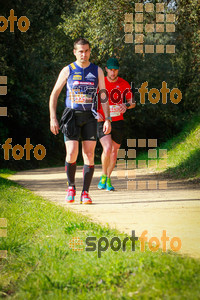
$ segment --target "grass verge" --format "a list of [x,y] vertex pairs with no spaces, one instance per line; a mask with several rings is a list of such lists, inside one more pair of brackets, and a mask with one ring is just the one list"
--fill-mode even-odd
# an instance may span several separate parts
[[[180,134],[157,148],[157,155],[159,158],[159,149],[167,149],[167,167],[161,167],[163,160],[161,159],[157,159],[158,165],[157,170],[162,171],[162,174],[172,178],[193,179],[197,179],[197,182],[200,178],[200,116],[196,116],[191,119],[189,123],[187,123]],[[148,160],[148,153],[144,153],[138,156],[137,160]],[[156,160],[155,158],[151,160]]]
[[13,171],[8,169],[0,169],[0,176],[3,178],[7,178],[11,175],[15,174],[16,172],[17,171]]
[[109,248],[98,257],[97,251],[92,252],[82,251],[74,251],[68,246],[73,237],[79,238],[83,241],[83,245],[77,245],[76,249],[85,248],[85,239],[89,236],[96,237],[96,245],[100,237],[105,236],[110,243],[112,237],[117,236],[122,240],[127,236],[107,227],[103,227],[92,222],[82,215],[73,213],[68,209],[58,207],[7,179],[0,177],[0,218],[7,218],[7,237],[0,237],[0,250],[7,250],[7,259],[0,259],[0,298],[14,299],[117,299],[199,299],[200,289],[200,261],[188,257],[184,257],[171,252],[163,253],[161,251],[155,252],[146,251],[141,253],[138,242],[134,252],[131,248],[131,242],[128,242],[126,251],[120,250],[116,252]]

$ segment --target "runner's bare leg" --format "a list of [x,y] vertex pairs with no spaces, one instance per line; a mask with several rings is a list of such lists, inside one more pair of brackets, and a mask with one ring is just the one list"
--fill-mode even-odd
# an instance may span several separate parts
[[96,141],[85,140],[87,141],[82,141],[82,152],[84,163],[84,164],[89,165],[94,165],[94,153],[96,145]]
[[70,140],[65,142],[66,150],[66,161],[69,163],[74,163],[77,159],[79,148],[79,142],[74,140]]
[[115,143],[117,142],[112,141],[112,149],[110,157],[110,162],[107,169],[107,177],[110,177],[113,170],[115,166],[117,158],[118,151],[120,147],[120,144]]
[[112,148],[112,142],[111,135],[105,135],[107,136],[103,136],[100,140],[101,144],[103,148],[103,151],[101,156],[102,168],[102,174],[107,175],[107,170],[110,163],[110,159]]

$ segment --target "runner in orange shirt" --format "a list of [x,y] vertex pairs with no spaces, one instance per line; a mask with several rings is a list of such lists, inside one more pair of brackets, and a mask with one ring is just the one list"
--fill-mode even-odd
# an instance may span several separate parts
[[103,150],[101,158],[102,164],[102,175],[99,182],[98,187],[100,189],[105,189],[109,191],[115,190],[113,186],[112,186],[110,177],[116,163],[118,150],[122,142],[124,133],[124,119],[123,115],[127,109],[135,108],[135,102],[133,99],[133,95],[131,91],[131,88],[128,82],[118,76],[119,68],[119,64],[117,58],[110,58],[107,62],[106,68],[107,76],[105,78],[105,82],[107,93],[108,98],[109,96],[110,113],[112,120],[112,129],[110,134],[104,134],[103,130],[103,126],[105,118],[101,105],[100,100],[98,107],[98,114],[97,133],[101,143]]

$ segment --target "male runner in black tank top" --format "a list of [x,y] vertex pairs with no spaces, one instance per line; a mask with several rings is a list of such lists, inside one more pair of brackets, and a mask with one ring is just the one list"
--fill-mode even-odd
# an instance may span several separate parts
[[[91,50],[89,42],[87,40],[80,38],[75,41],[74,46],[74,54],[76,58],[76,62],[71,64],[71,67],[68,66],[63,68],[60,73],[56,83],[50,96],[49,106],[50,110],[50,128],[53,134],[58,134],[60,128],[57,119],[56,114],[57,100],[64,85],[68,84],[68,78],[71,83],[67,87],[70,91],[66,98],[66,107],[62,119],[62,132],[64,133],[64,137],[66,148],[66,160],[65,165],[68,181],[68,192],[65,200],[69,203],[74,202],[76,192],[75,183],[76,162],[78,154],[78,142],[80,134],[82,138],[82,150],[84,163],[83,172],[83,187],[81,195],[81,203],[86,204],[91,204],[92,201],[88,193],[94,171],[94,152],[96,144],[96,125],[95,112],[94,99],[90,97],[86,90],[84,91],[81,86],[85,86],[92,85],[92,78],[97,77],[89,71],[91,63],[89,61]],[[109,134],[111,130],[110,115],[108,101],[105,101],[103,93],[102,96],[102,106],[105,114],[104,131],[105,134]],[[97,67],[98,85],[99,90],[105,89],[104,75],[102,69]],[[78,69],[77,74],[72,74],[74,67]],[[73,103],[72,107],[69,103],[70,98]],[[84,79],[84,72],[89,70]]]

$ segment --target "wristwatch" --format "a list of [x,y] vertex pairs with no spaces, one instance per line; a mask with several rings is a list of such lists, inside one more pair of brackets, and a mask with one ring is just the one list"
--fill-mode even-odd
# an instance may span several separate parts
[[112,118],[110,117],[106,117],[105,120],[110,120],[108,121],[112,122]]

